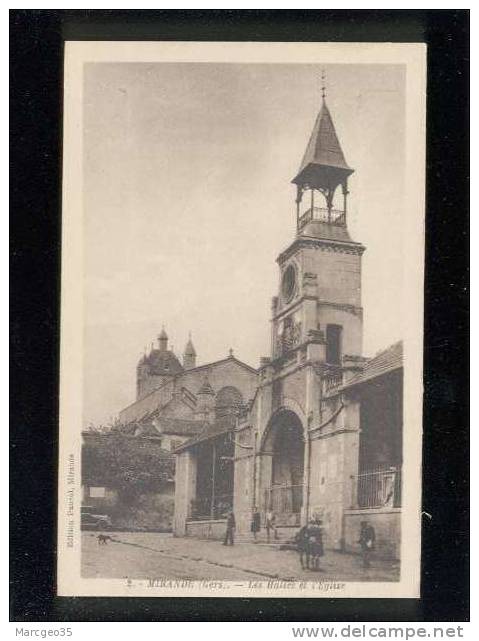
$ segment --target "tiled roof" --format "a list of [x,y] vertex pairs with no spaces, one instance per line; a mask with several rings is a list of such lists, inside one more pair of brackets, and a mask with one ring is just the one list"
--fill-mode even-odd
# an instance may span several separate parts
[[136,431],[136,429],[139,429],[138,435],[143,437],[145,436],[149,437],[158,438],[161,436],[158,430],[152,422],[142,423],[138,424],[137,428],[136,427],[134,434]]
[[161,434],[172,434],[186,436],[194,436],[200,433],[205,428],[205,422],[201,420],[192,420],[167,417],[160,417],[157,421],[160,427]]
[[320,165],[326,167],[331,167],[343,170],[348,173],[352,173],[353,170],[347,164],[337,136],[330,112],[325,102],[323,102],[322,107],[318,115],[297,175],[293,182],[301,182],[300,178],[304,171],[311,165]]
[[402,341],[398,341],[369,360],[365,365],[361,372],[358,373],[343,386],[344,389],[366,382],[403,367],[403,345]]
[[231,355],[227,357],[210,363],[206,363],[190,369],[185,372],[187,375],[193,372],[200,371],[205,369],[207,370],[212,368],[216,366],[227,362],[232,361],[241,366],[256,374],[258,373],[258,370],[251,366],[238,359],[234,356]]
[[218,419],[213,423],[206,423],[202,431],[198,434],[183,444],[174,451],[177,452],[187,449],[192,446],[234,430],[236,422],[236,416],[225,416]]
[[155,349],[145,358],[149,366],[149,373],[153,375],[165,375],[172,376],[184,371],[182,366],[175,354],[169,350],[161,350]]

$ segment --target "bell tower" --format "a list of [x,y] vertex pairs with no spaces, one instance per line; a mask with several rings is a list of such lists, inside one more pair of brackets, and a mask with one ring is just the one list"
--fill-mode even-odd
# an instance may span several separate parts
[[272,356],[273,360],[301,346],[316,344],[316,359],[332,365],[341,366],[345,356],[360,357],[362,352],[361,258],[365,249],[363,245],[352,240],[348,231],[347,220],[348,179],[354,171],[347,163],[327,104],[323,77],[322,95],[320,109],[298,171],[292,182],[296,187],[296,236],[292,243],[277,259],[280,271],[279,295],[272,299]]

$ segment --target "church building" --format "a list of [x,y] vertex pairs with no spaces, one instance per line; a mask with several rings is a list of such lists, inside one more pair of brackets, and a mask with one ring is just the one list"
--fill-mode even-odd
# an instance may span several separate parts
[[190,335],[184,350],[182,363],[168,345],[168,336],[164,328],[157,338],[157,345],[143,355],[138,363],[136,373],[136,401],[120,411],[118,422],[122,432],[159,440],[163,449],[173,451],[193,437],[204,437],[213,427],[218,431],[218,423],[230,426],[235,422],[238,410],[253,396],[257,387],[258,371],[236,358],[231,349],[226,357],[214,362],[200,365],[196,364],[196,352]]
[[271,356],[263,358],[257,371],[231,357],[204,367],[195,367],[194,356],[185,354],[183,366],[166,349],[165,338],[160,336],[160,347],[138,364],[138,401],[122,412],[122,420],[131,420],[158,407],[165,398],[158,426],[167,416],[196,421],[200,428],[177,447],[174,535],[219,538],[224,537],[226,511],[234,509],[237,539],[249,540],[252,512],[260,512],[263,524],[267,511],[274,511],[279,536],[287,540],[314,515],[323,521],[326,546],[347,551],[355,548],[361,521],[368,520],[376,529],[379,552],[398,558],[400,536],[402,437],[402,346],[399,342],[370,359],[363,358],[363,311],[361,299],[361,260],[366,247],[351,237],[348,227],[348,179],[354,171],[345,159],[323,92],[322,104],[298,171],[292,181],[295,186],[295,234],[290,245],[278,255],[279,287],[271,306]]

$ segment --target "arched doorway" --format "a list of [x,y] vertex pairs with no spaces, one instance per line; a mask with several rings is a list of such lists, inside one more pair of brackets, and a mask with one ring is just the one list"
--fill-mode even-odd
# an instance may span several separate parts
[[304,444],[303,429],[300,419],[292,410],[281,410],[272,418],[262,446],[261,459],[261,483],[263,507],[265,511],[273,510],[279,524],[298,525],[300,521],[303,497],[304,457]]

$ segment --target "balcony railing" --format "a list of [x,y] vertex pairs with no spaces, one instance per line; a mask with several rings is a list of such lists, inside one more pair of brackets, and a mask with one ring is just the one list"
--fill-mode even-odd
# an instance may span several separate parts
[[346,226],[346,217],[344,211],[333,209],[329,210],[326,208],[318,207],[314,207],[309,209],[300,216],[298,221],[299,229],[302,229],[308,222],[317,221],[339,226]]
[[370,508],[396,508],[401,507],[401,468],[397,467],[391,467],[387,469],[363,472],[352,477],[352,507],[365,509]]
[[341,386],[343,382],[343,374],[341,370],[337,370],[339,371],[329,372],[324,376],[323,381],[323,391],[326,395]]

